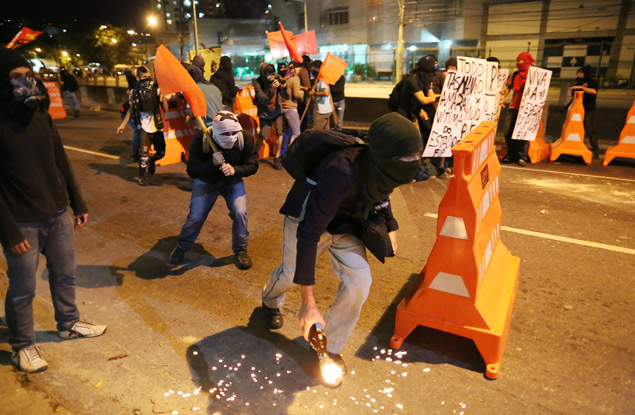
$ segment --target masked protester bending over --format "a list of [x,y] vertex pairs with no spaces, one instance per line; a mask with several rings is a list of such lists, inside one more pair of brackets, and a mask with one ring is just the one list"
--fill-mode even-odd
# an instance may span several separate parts
[[88,212],[57,130],[48,112],[44,86],[35,79],[29,62],[13,50],[0,49],[0,240],[6,260],[9,283],[5,301],[6,320],[9,331],[9,342],[13,350],[12,361],[19,370],[27,372],[40,372],[47,369],[48,365],[35,345],[32,301],[35,295],[36,277],[40,252],[46,257],[51,293],[58,333],[63,339],[100,336],[107,328],[82,321],[75,302],[75,288],[76,272],[73,236],[73,220],[66,211],[69,203],[76,216],[75,222],[79,227],[87,224]]
[[[284,216],[284,235],[281,264],[274,270],[262,293],[262,300],[269,328],[277,329],[283,326],[283,318],[280,312],[287,291],[299,284],[302,297],[302,305],[299,316],[301,326],[306,339],[312,325],[319,321],[325,328],[329,355],[346,371],[340,353],[355,326],[367,297],[372,280],[362,233],[362,224],[374,212],[384,218],[392,245],[392,251],[396,251],[396,231],[398,226],[390,207],[389,196],[396,187],[412,181],[418,169],[423,148],[419,132],[412,122],[394,112],[377,119],[371,126],[367,136],[367,146],[353,146],[338,150],[321,161],[309,175],[316,185],[296,180],[280,211]],[[328,249],[334,273],[341,280],[337,293],[324,318],[316,305],[313,294],[316,258]],[[312,134],[342,134],[338,132],[319,131]]]
[[258,150],[263,141],[268,139],[273,127],[275,132],[277,147],[273,165],[276,170],[282,169],[280,155],[283,137],[283,123],[281,102],[282,94],[286,94],[286,85],[276,73],[273,65],[264,61],[260,66],[260,76],[252,81],[256,96],[257,108],[260,124],[260,138],[257,150]]
[[[138,185],[145,186],[151,184],[146,175],[146,168],[150,175],[154,175],[156,168],[155,163],[165,156],[165,140],[163,132],[163,121],[161,113],[161,108],[165,109],[162,101],[162,97],[157,83],[152,81],[150,73],[146,67],[142,66],[137,68],[137,87],[130,93],[130,108],[121,124],[117,129],[117,134],[121,134],[130,120],[140,127],[139,168]],[[149,158],[149,149],[152,144],[156,153]]]
[[237,266],[241,269],[248,269],[253,264],[247,252],[249,234],[248,229],[246,196],[243,178],[255,174],[258,168],[258,157],[254,150],[254,137],[248,132],[243,130],[235,115],[227,111],[220,111],[214,116],[211,131],[212,136],[220,152],[213,152],[202,131],[198,131],[191,143],[187,167],[187,174],[194,179],[189,213],[179,235],[176,248],[172,252],[169,260],[172,265],[178,265],[184,262],[185,253],[195,242],[209,213],[213,207],[219,195],[225,199],[232,222],[232,246]]
[[535,61],[529,52],[522,52],[517,56],[516,63],[518,70],[513,73],[508,82],[506,91],[503,100],[504,100],[511,90],[513,94],[511,103],[509,107],[509,125],[505,137],[507,149],[507,155],[500,161],[503,163],[511,163],[516,162],[520,166],[525,166],[529,160],[527,152],[528,141],[512,139],[513,132],[517,119],[523,92],[526,82],[529,69]]

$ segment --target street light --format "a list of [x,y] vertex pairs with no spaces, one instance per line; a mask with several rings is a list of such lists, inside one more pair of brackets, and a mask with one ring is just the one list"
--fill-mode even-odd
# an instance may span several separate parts
[[155,26],[157,23],[157,21],[156,17],[152,16],[149,16],[148,19],[148,24],[151,26]]
[[116,38],[111,38],[111,42],[114,44],[116,44],[118,42]]

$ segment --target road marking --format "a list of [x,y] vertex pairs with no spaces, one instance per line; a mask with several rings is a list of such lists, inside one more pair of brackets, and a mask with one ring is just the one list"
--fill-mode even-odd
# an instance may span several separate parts
[[612,177],[606,176],[576,173],[575,173],[538,169],[529,169],[525,167],[518,167],[503,165],[502,167],[506,169],[512,169],[528,171],[534,171],[538,172],[558,174],[569,175],[584,177],[588,177],[600,179],[614,180],[618,181],[635,182],[635,180],[631,179]]
[[[525,235],[538,237],[540,238],[547,239],[584,246],[608,250],[621,253],[635,255],[635,249],[632,249],[623,247],[588,241],[571,238],[539,232],[505,226],[501,226],[502,230]],[[432,213],[425,213],[424,217],[437,218],[439,215]]]
[[75,151],[89,154],[103,157],[113,159],[120,159],[120,157],[111,155],[104,153],[96,152],[79,148],[70,146],[64,145],[65,150],[66,149]]

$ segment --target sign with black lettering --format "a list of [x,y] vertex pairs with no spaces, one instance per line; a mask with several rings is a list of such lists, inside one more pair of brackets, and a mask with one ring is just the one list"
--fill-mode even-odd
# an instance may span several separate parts
[[452,71],[448,71],[446,75],[441,95],[434,119],[433,127],[423,154],[424,157],[448,157],[452,155],[451,148],[469,133],[466,126],[466,122],[468,115],[468,110],[469,100],[475,89],[477,77],[474,75]]
[[495,121],[498,113],[500,93],[502,86],[499,75],[500,70],[497,62],[489,62],[483,59],[464,57],[459,56],[457,59],[457,71],[474,75],[477,77],[477,81],[474,92],[471,97],[468,108],[468,118],[466,121],[466,127],[469,132],[477,126],[483,121]]
[[527,80],[524,89],[517,119],[511,139],[530,141],[534,141],[536,137],[540,123],[542,110],[545,104],[550,83],[552,72],[548,70],[531,66],[528,71]]

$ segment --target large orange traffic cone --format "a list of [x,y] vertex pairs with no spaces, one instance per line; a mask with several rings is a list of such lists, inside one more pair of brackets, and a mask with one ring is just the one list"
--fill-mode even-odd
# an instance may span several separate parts
[[178,163],[187,158],[192,139],[196,132],[194,127],[185,123],[186,119],[186,108],[187,102],[176,95],[166,99],[167,105],[167,109],[164,115],[164,130],[166,150],[165,156],[155,163],[160,166]]
[[581,156],[587,165],[591,164],[592,156],[592,152],[584,145],[584,134],[585,132],[583,122],[585,114],[583,103],[583,98],[584,92],[580,91],[575,91],[573,105],[568,111],[566,120],[563,126],[561,137],[555,142],[551,144],[551,153],[549,159],[553,163],[560,155],[565,154]]
[[397,349],[416,326],[421,325],[472,339],[486,363],[486,376],[493,379],[497,378],[506,343],[518,283],[519,267],[519,258],[512,256],[500,240],[501,208],[499,194],[501,168],[494,147],[496,125],[492,122],[483,122],[451,150],[454,156],[454,175],[440,204],[437,225],[437,239],[419,280],[397,308],[395,331],[390,346]]
[[620,135],[619,141],[617,145],[608,148],[605,154],[603,162],[603,166],[607,166],[615,157],[635,158],[635,101],[628,113],[625,125]]
[[48,111],[52,119],[61,119],[66,118],[67,115],[64,109],[60,91],[59,87],[57,82],[43,82],[48,92],[50,100],[50,106]]
[[544,134],[546,126],[547,117],[548,111],[548,104],[545,104],[542,110],[540,122],[536,137],[534,141],[529,141],[528,154],[531,164],[535,164],[549,157],[550,150],[550,146],[544,140]]
[[[240,91],[238,92],[235,98],[233,108],[233,112],[238,115],[243,114],[250,116],[255,122],[256,128],[253,132],[254,138],[257,140],[259,125],[259,119],[257,111],[257,106],[253,103],[253,99],[255,96],[255,91],[253,87],[245,87]],[[266,140],[263,140],[258,152],[258,158],[263,159],[269,157],[272,149],[270,137]],[[239,115],[239,120],[244,130],[246,125],[250,126],[254,124]],[[275,137],[273,141],[275,144]]]

